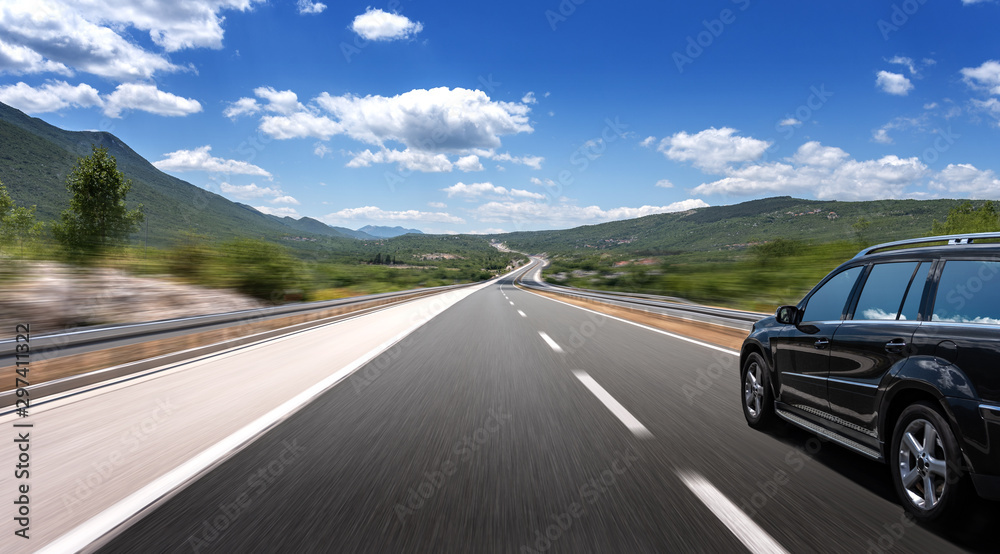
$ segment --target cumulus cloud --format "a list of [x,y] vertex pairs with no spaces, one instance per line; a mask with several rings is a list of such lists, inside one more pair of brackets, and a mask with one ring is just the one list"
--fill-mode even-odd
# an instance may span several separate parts
[[534,92],[529,91],[522,97],[521,102],[525,104],[534,104],[538,102],[535,96]]
[[972,198],[989,198],[994,199],[1000,197],[1000,179],[993,170],[980,170],[970,164],[950,164],[932,178],[929,188],[936,191],[941,191],[953,196],[966,196]]
[[887,127],[882,127],[872,131],[872,141],[883,144],[893,144],[893,139],[889,136]]
[[911,58],[897,55],[887,61],[891,64],[902,65],[908,68],[912,76],[917,74],[917,69],[915,65],[914,60]]
[[996,95],[1000,95],[1000,61],[994,60],[988,60],[979,66],[971,68],[964,68],[960,71],[966,84],[973,88],[987,90],[991,94]]
[[299,201],[293,197],[288,195],[282,195],[270,200],[271,203],[276,204],[287,204],[300,205]]
[[154,166],[163,171],[185,172],[190,171],[201,171],[234,174],[263,176],[268,178],[272,177],[271,173],[257,166],[244,161],[219,158],[210,155],[211,146],[207,145],[191,150],[179,150],[165,154],[165,159],[153,162]]
[[320,219],[329,224],[340,224],[359,220],[384,221],[405,221],[439,223],[451,223],[464,224],[466,220],[443,212],[426,212],[415,210],[396,211],[386,210],[373,206],[363,206],[365,207],[343,209],[326,215]]
[[885,156],[876,160],[859,161],[851,159],[846,152],[838,148],[826,147],[817,142],[808,142],[800,147],[796,153],[785,162],[759,163],[725,171],[725,177],[716,181],[702,184],[692,190],[692,194],[707,195],[747,196],[778,193],[811,194],[818,198],[835,198],[841,200],[855,200],[903,197],[907,187],[918,183],[927,173],[927,167],[917,157],[901,158],[894,155]]
[[416,89],[393,97],[320,94],[307,104],[301,104],[293,91],[277,91],[269,87],[260,87],[254,91],[257,98],[242,98],[230,105],[224,114],[231,117],[261,112],[260,129],[271,137],[280,139],[309,138],[327,140],[336,135],[343,135],[377,148],[350,153],[349,167],[367,167],[374,163],[395,163],[401,167],[420,171],[445,172],[454,170],[477,171],[482,170],[481,158],[516,163],[539,169],[544,158],[536,156],[518,156],[497,152],[502,136],[534,132],[528,117],[530,109],[525,103],[493,101],[482,91],[457,88]]
[[911,81],[903,75],[882,70],[877,73],[876,86],[888,94],[903,96],[907,95],[913,88]]
[[32,114],[51,112],[57,111],[68,107],[85,107],[102,106],[104,102],[96,89],[86,84],[81,84],[73,86],[64,81],[52,81],[37,88],[32,87],[23,82],[0,87],[0,101],[27,113]]
[[414,22],[402,15],[386,12],[380,9],[369,7],[364,14],[356,16],[350,28],[364,39],[376,41],[391,41],[411,38],[423,30],[423,24],[419,22]]
[[267,197],[277,197],[282,194],[281,190],[269,187],[261,187],[253,183],[246,185],[234,185],[224,182],[220,184],[220,189],[223,193],[232,195],[243,199]]
[[802,125],[802,121],[795,118],[790,117],[782,120],[778,124],[778,126],[798,126]]
[[546,197],[542,194],[536,193],[520,189],[510,189],[490,183],[479,183],[465,184],[460,182],[456,184],[440,190],[446,193],[449,198],[456,197],[464,198],[470,200],[480,198],[484,196],[496,196],[516,198],[525,198],[541,200]]
[[126,83],[117,87],[115,91],[106,96],[104,113],[109,117],[116,118],[121,117],[122,112],[130,110],[143,111],[164,116],[184,116],[202,111],[202,106],[197,100],[185,98],[158,89],[154,84]]
[[673,184],[670,180],[666,179],[660,179],[662,180],[658,180],[655,184],[656,187],[665,188],[673,188]]
[[318,14],[324,11],[327,7],[327,5],[319,2],[313,2],[310,0],[297,0],[297,9],[299,14]]
[[643,147],[650,147],[655,143],[656,137],[652,136],[647,136],[646,138],[641,141],[640,141],[639,145]]
[[671,160],[691,162],[693,166],[709,171],[720,170],[734,163],[749,162],[760,158],[771,144],[770,142],[736,135],[737,130],[726,127],[719,129],[713,127],[694,134],[689,134],[683,131],[663,139],[657,149]]

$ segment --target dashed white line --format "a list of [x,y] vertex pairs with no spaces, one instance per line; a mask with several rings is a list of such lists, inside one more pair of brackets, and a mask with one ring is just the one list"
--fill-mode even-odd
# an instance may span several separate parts
[[588,374],[581,370],[574,370],[574,375],[617,417],[639,438],[652,438],[651,432],[643,425],[625,408]]
[[523,311],[519,310],[517,310],[518,312],[521,316],[526,318],[527,317],[526,315]]
[[678,472],[679,477],[683,480],[685,484],[726,526],[752,553],[781,553],[788,554],[786,550],[762,529],[745,513],[702,476],[692,472]]
[[512,306],[514,305],[513,301],[509,301],[510,305]]
[[562,348],[550,337],[544,332],[540,331],[538,332],[541,337],[555,352],[562,353],[564,352]]

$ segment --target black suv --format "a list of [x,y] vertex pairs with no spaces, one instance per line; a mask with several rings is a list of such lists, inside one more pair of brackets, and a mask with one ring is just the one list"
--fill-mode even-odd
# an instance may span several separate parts
[[927,522],[957,515],[965,497],[974,491],[984,498],[1000,501],[1000,243],[1000,233],[980,233],[898,241],[865,249],[825,277],[797,306],[784,306],[754,325],[741,350],[742,407],[750,427],[767,428],[779,418],[873,459],[889,463],[895,486],[905,508],[918,520]]

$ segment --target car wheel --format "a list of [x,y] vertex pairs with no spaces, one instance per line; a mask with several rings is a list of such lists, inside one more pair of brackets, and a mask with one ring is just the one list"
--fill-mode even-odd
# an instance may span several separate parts
[[765,360],[757,353],[751,353],[747,358],[743,366],[741,374],[743,385],[741,390],[743,411],[749,426],[756,429],[767,429],[773,427],[776,421],[774,410],[774,400],[769,381],[768,369]]
[[949,425],[938,409],[928,402],[918,402],[906,408],[895,425],[890,452],[892,474],[895,487],[905,509],[918,521],[926,523],[948,519],[958,515],[968,498],[969,479],[962,466],[962,457],[958,443]]

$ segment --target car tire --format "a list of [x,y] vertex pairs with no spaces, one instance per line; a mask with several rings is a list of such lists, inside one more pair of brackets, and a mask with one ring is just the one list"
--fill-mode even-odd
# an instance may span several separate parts
[[901,414],[895,425],[890,446],[890,467],[895,488],[904,508],[917,522],[926,523],[952,521],[961,516],[970,498],[971,481],[963,466],[963,457],[955,435],[938,408],[931,403],[921,401],[908,406]]
[[741,371],[741,403],[744,415],[749,426],[755,429],[762,430],[773,429],[778,421],[775,413],[773,393],[771,389],[768,365],[759,353],[754,352],[747,356]]

